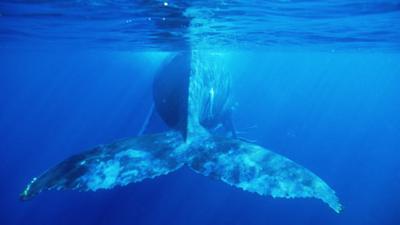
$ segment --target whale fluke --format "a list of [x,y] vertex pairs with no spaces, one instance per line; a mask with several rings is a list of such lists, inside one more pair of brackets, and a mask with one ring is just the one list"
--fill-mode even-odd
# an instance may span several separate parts
[[172,131],[164,133],[148,135],[119,141],[108,145],[102,145],[88,151],[68,158],[31,181],[20,195],[20,200],[28,200],[41,192],[45,190],[65,190],[67,189],[85,191],[95,191],[99,189],[109,189],[118,186],[124,186],[130,183],[138,182],[148,178],[152,178],[169,173],[179,168],[183,165],[179,158],[173,155],[173,151],[183,144],[181,134]]
[[321,200],[330,206],[337,214],[343,209],[335,193],[323,180],[307,169],[287,158],[255,144],[236,139],[215,136],[204,140],[198,150],[198,154],[192,158],[189,165],[194,171],[250,192],[257,193],[264,196],[271,196],[275,198],[316,198]]
[[311,197],[320,199],[326,203],[338,214],[341,210],[341,206],[334,192],[324,181],[307,169],[280,155],[254,144],[236,139],[219,136],[204,136],[192,137],[191,142],[184,142],[181,133],[172,131],[164,133],[143,136],[115,142],[109,145],[99,146],[92,150],[68,158],[32,181],[21,194],[21,200],[28,200],[44,190],[63,190],[68,189],[86,191],[95,191],[101,189],[108,189],[118,186],[122,186],[169,173],[178,169],[185,164],[198,173],[224,182],[247,191],[269,196],[284,198]]

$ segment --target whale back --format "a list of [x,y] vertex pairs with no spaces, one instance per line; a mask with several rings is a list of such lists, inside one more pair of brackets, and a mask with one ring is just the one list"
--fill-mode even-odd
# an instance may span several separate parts
[[226,72],[223,61],[224,55],[216,53],[204,51],[192,51],[191,64],[191,72],[189,88],[188,130],[191,132],[198,133],[199,127],[205,128],[208,131],[214,132],[219,127],[224,127],[229,131],[234,128],[231,125],[232,98],[231,93],[231,78],[230,74]]
[[183,134],[184,138],[191,132],[212,132],[217,127],[223,126],[228,130],[232,130],[231,115],[231,95],[230,91],[231,85],[231,78],[220,64],[221,55],[198,51],[182,52],[175,55],[156,75],[153,84],[153,94],[155,106],[159,115],[166,124],[171,128],[179,131]]
[[153,98],[156,110],[158,114],[168,127],[181,132],[186,139],[188,104],[188,92],[190,68],[190,54],[184,52],[175,55],[168,63],[164,65],[156,75],[153,82]]

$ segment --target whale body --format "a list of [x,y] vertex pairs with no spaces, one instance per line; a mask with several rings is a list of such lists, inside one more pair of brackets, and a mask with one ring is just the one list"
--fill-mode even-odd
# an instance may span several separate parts
[[165,132],[139,136],[96,147],[80,154],[72,156],[46,171],[41,175],[32,179],[20,196],[21,200],[28,200],[45,190],[66,190],[95,191],[101,189],[110,189],[116,186],[123,186],[150,178],[165,175],[185,166],[200,174],[216,179],[238,188],[264,196],[269,196],[283,198],[317,198],[329,205],[335,212],[339,213],[343,209],[333,189],[314,173],[289,159],[262,147],[254,143],[250,143],[236,137],[231,117],[233,106],[231,90],[231,77],[220,69],[219,63],[213,63],[211,59],[221,57],[208,52],[192,51],[177,54],[155,77],[153,85],[154,104],[157,112],[170,129]]

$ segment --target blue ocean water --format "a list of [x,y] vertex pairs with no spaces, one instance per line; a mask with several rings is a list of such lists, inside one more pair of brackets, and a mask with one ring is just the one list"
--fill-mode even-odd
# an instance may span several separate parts
[[[0,176],[2,183],[0,190],[0,224],[197,224],[345,224],[392,225],[400,224],[400,152],[400,52],[400,2],[386,0],[326,1],[82,1],[0,1]],[[240,136],[290,158],[319,175],[335,190],[345,209],[338,215],[317,199],[275,199],[246,192],[197,174],[186,167],[168,175],[105,191],[101,190],[96,192],[48,191],[27,202],[19,202],[19,195],[30,179],[69,156],[98,145],[137,135],[152,106],[152,81],[162,62],[172,53],[189,49],[225,52],[229,57],[225,68],[235,77],[234,96],[236,103],[233,119]],[[166,129],[161,120],[155,115],[146,132],[153,132]]]

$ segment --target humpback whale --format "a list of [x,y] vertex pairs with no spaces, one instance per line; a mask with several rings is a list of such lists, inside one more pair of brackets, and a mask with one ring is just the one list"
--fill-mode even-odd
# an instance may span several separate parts
[[184,166],[189,168],[195,172],[238,188],[264,196],[271,196],[275,198],[315,198],[321,200],[338,213],[343,209],[333,189],[313,172],[285,157],[256,144],[237,137],[232,121],[233,100],[231,91],[232,79],[226,72],[219,68],[218,63],[213,64],[212,58],[218,57],[211,53],[192,50],[176,54],[154,78],[153,91],[155,110],[170,129],[164,132],[143,135],[118,141],[107,145],[100,145],[88,151],[70,157],[51,168],[39,176],[32,179],[20,195],[20,200],[28,200],[45,190],[66,190],[95,191],[101,189],[110,189],[117,186],[123,186],[170,173]]

